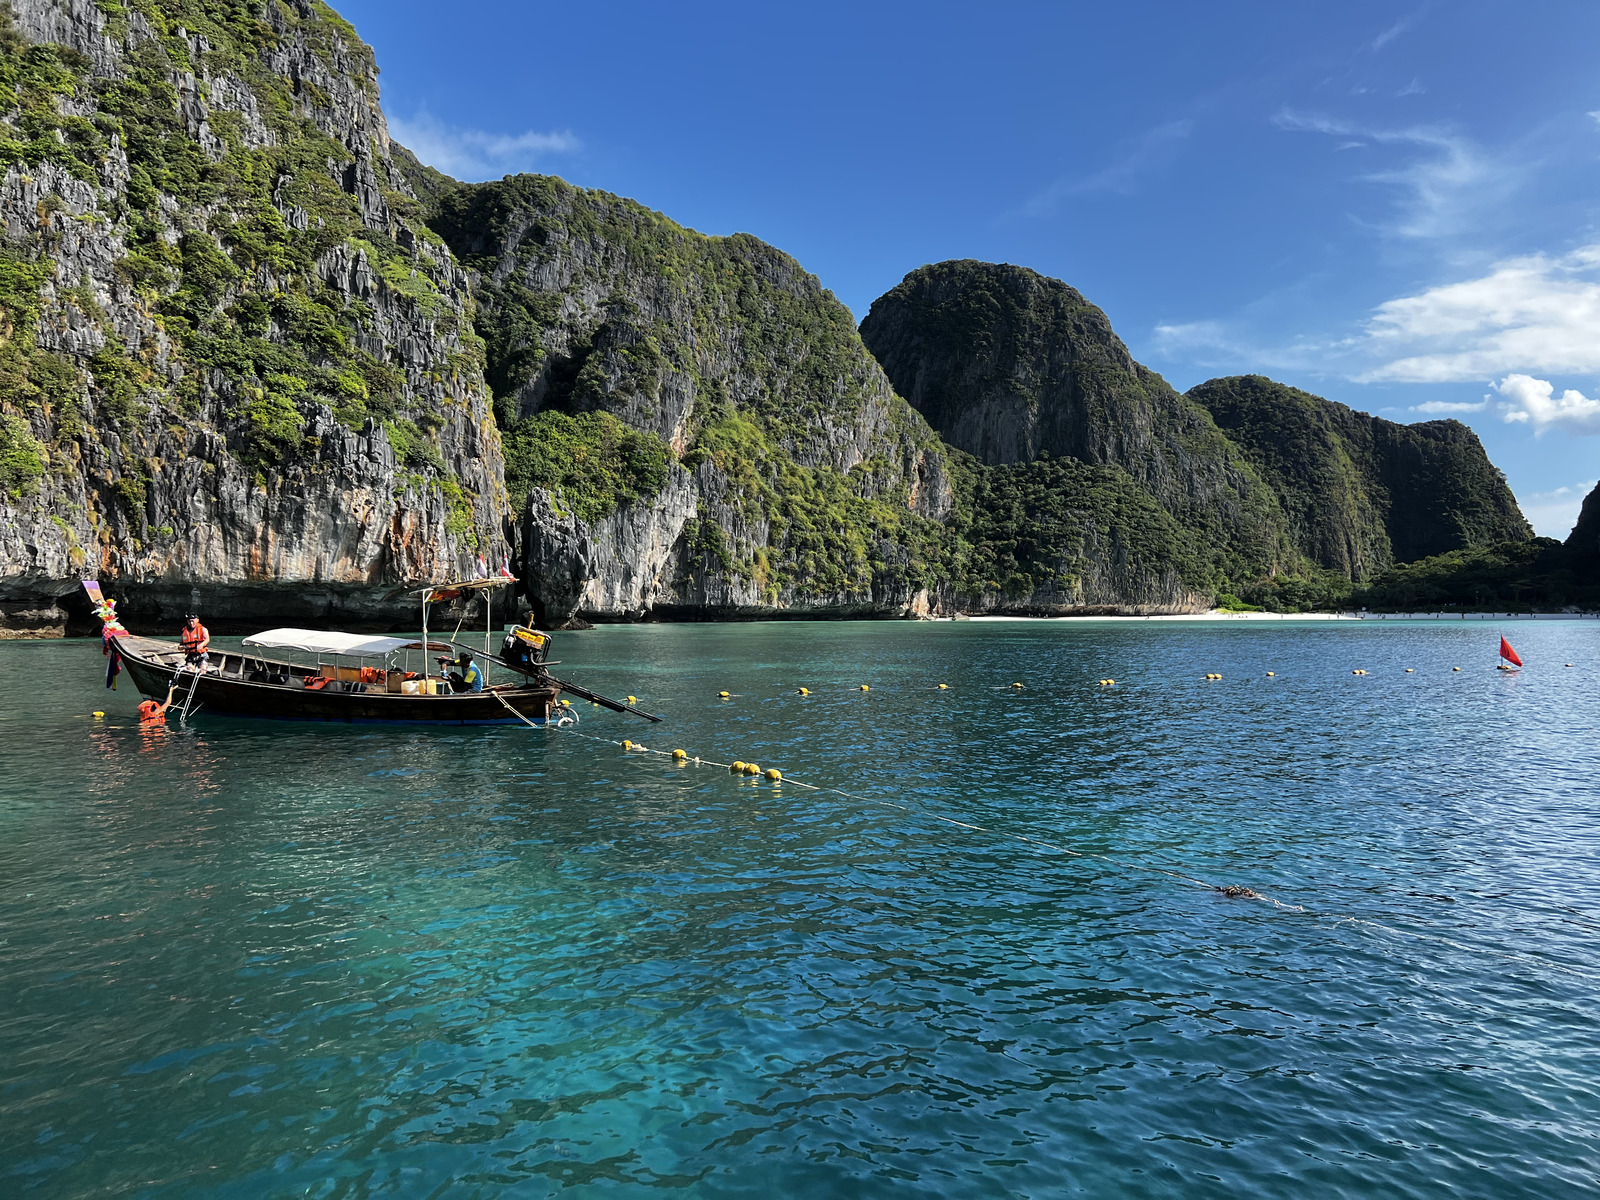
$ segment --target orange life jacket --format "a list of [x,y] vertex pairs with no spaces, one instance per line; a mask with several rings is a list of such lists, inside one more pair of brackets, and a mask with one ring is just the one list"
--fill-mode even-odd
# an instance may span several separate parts
[[137,710],[142,723],[164,723],[165,715],[160,704],[153,700],[148,699],[140,703]]
[[206,643],[209,638],[208,630],[202,625],[197,623],[193,631],[186,625],[180,637],[180,645],[186,650],[194,650]]

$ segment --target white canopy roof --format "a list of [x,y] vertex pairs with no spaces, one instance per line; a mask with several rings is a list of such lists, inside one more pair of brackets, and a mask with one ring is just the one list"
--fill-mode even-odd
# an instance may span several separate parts
[[278,628],[243,638],[243,646],[301,650],[309,653],[381,658],[401,649],[423,649],[423,644],[419,639],[354,634],[293,628]]

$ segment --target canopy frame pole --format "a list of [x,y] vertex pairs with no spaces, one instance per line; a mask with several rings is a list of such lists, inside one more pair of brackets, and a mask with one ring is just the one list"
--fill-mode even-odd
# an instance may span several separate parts
[[485,633],[483,675],[483,681],[486,688],[489,682],[489,663],[491,632],[492,598],[493,588],[485,588],[482,593],[485,601]]
[[422,593],[422,630],[423,664],[424,668],[422,693],[427,694],[429,674],[427,612],[429,589],[425,588]]

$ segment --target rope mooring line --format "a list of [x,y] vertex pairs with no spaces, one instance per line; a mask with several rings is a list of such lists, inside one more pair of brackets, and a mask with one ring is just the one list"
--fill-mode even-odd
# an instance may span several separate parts
[[[1284,911],[1307,912],[1303,906],[1290,904],[1247,887],[1215,884],[1185,873],[1149,864],[1132,862],[1097,852],[1081,851],[1053,842],[942,815],[924,807],[908,805],[877,797],[855,794],[837,788],[812,784],[785,774],[773,783],[791,785],[819,793],[833,794],[856,802],[893,808],[900,811],[920,815],[951,826],[1041,848],[1073,858],[1095,859],[1118,867],[1157,874],[1233,898],[1258,900]],[[626,752],[658,755],[691,765],[705,765],[731,770],[735,764],[653,748],[629,741],[616,741],[583,733],[570,726],[547,722],[546,727],[599,744],[618,747]],[[500,703],[531,728],[541,728],[515,709],[498,693],[494,693]]]
[[[1600,980],[1600,975],[1557,961],[1490,947],[1473,946],[1444,936],[1399,928],[1365,918],[1350,916],[1340,917],[1284,901],[1240,884],[1218,885],[1183,872],[1145,863],[1134,862],[1097,852],[1077,850],[1058,843],[945,816],[926,809],[876,797],[855,794],[837,788],[815,785],[784,775],[773,783],[785,784],[922,816],[962,829],[1045,849],[1072,858],[1094,859],[1119,868],[1157,874],[1232,898],[1258,900],[1278,910],[1331,919],[1333,929],[1343,924],[1353,924],[1394,936],[1429,942],[1471,954],[1489,954],[1507,961],[1561,971],[1590,980]],[[660,755],[682,763],[732,769],[733,764],[656,749],[629,741],[618,741],[583,733],[569,725],[549,722],[543,726],[599,744],[617,747],[628,753]],[[542,728],[507,703],[499,693],[494,693],[501,704],[531,728]],[[577,713],[570,716],[575,725]]]

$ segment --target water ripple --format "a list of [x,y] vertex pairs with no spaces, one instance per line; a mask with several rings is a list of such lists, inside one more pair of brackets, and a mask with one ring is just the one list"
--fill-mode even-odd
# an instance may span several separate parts
[[[571,636],[563,655],[598,690],[639,695],[669,719],[641,736],[710,757],[753,759],[850,796],[773,786],[527,729],[411,732],[200,721],[195,732],[140,733],[129,696],[98,691],[96,654],[84,643],[0,644],[8,670],[65,681],[36,708],[0,710],[9,771],[0,799],[0,1177],[11,1195],[475,1197],[670,1189],[697,1196],[800,1195],[1547,1196],[1600,1191],[1598,811],[1600,630],[1591,622],[1520,624],[1514,637],[1531,667],[1513,677],[1491,670],[1499,630],[1488,624],[1194,626],[1079,623],[631,627]],[[1306,910],[1281,911],[1138,869],[1150,865],[1250,887]],[[585,707],[585,733],[641,737],[636,725]],[[1018,838],[1043,839],[1101,859],[1058,854]]]

